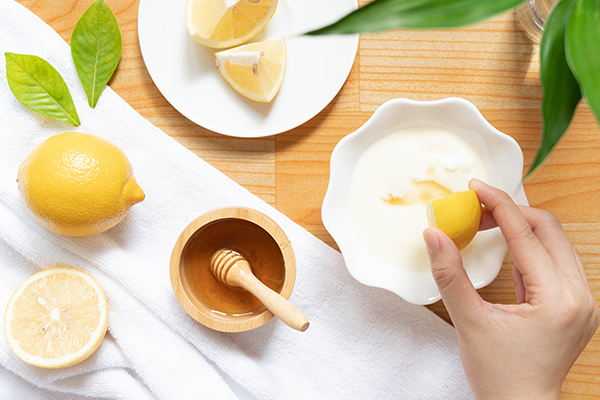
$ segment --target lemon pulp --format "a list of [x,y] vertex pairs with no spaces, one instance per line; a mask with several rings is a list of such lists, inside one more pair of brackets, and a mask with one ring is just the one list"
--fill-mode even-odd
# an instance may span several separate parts
[[185,17],[187,30],[195,40],[209,47],[218,48],[232,47],[247,41],[261,31],[272,17],[276,10],[278,0],[188,0],[186,4],[186,12]]
[[232,49],[215,53],[217,65],[222,76],[234,89],[244,96],[255,101],[264,102],[270,102],[277,94],[282,84],[286,68],[286,44],[285,39],[252,43]]
[[28,278],[13,294],[7,306],[4,322],[5,338],[12,351],[21,359],[30,364],[45,368],[60,368],[70,366],[82,361],[88,357],[98,348],[104,337],[107,329],[108,315],[106,298],[101,288],[89,274],[74,268],[66,267],[57,267],[44,270]]

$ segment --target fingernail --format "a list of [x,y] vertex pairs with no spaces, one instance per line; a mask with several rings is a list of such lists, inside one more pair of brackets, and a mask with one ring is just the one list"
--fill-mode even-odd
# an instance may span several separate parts
[[432,253],[440,249],[440,243],[438,235],[436,231],[432,229],[428,228],[424,230],[423,235],[425,242],[426,247],[428,252]]
[[472,188],[472,185],[479,186],[488,186],[486,183],[476,178],[472,178],[469,183],[469,187]]
[[521,298],[521,293],[517,286],[515,284],[515,291],[517,302],[518,304],[522,304],[523,300]]

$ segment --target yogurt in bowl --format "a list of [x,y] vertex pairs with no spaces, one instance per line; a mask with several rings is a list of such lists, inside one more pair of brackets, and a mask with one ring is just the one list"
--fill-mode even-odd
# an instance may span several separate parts
[[[332,153],[330,183],[322,206],[322,216],[325,227],[336,241],[342,253],[349,272],[359,281],[366,285],[384,288],[415,304],[429,304],[439,300],[440,296],[430,271],[429,262],[421,232],[427,227],[426,204],[434,198],[459,191],[467,190],[470,178],[478,178],[509,193],[518,204],[528,204],[521,183],[523,159],[519,146],[513,139],[492,127],[471,103],[463,99],[451,98],[432,102],[423,102],[401,99],[391,100],[380,106],[365,125],[340,141]],[[498,228],[478,233],[472,243],[461,252],[468,275],[477,289],[488,284],[497,276],[507,251],[506,245]]]

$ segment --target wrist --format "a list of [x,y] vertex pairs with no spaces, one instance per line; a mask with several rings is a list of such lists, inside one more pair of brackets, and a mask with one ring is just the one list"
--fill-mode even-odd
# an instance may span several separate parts
[[538,393],[531,392],[527,393],[510,395],[500,395],[496,394],[492,395],[475,396],[476,400],[531,400],[557,400],[559,397],[559,393]]
[[533,388],[525,388],[522,390],[516,390],[516,388],[507,389],[504,393],[488,393],[482,394],[475,393],[476,400],[551,400],[555,400],[559,399],[560,393],[560,388],[557,390],[553,390],[549,389],[545,390],[541,389],[537,390]]

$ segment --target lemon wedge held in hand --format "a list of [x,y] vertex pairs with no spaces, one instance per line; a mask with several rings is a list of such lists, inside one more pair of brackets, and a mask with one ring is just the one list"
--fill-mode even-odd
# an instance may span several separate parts
[[275,13],[277,5],[277,0],[187,0],[185,17],[187,30],[195,40],[204,45],[215,48],[224,48],[238,45],[247,41],[263,29]]
[[140,202],[145,198],[144,193],[135,180],[130,162],[121,150],[105,139],[92,135],[74,132],[67,132],[50,137],[32,150],[20,166],[18,173],[19,190],[28,208],[38,223],[56,233],[69,236],[84,236],[103,232],[114,226],[123,219],[133,204]]
[[217,65],[222,76],[234,89],[244,96],[252,100],[260,102],[270,102],[277,94],[283,81],[286,68],[286,43],[284,39],[258,42],[241,46],[228,50],[219,52],[215,54]]
[[9,300],[4,317],[4,328],[6,341],[13,352],[22,360],[32,365],[45,368],[59,368],[71,366],[88,358],[100,345],[106,333],[108,318],[107,302],[103,290],[89,274],[74,268],[66,267],[57,267],[44,270],[30,277],[22,283]]
[[433,200],[427,204],[427,216],[430,227],[434,227],[439,229],[451,238],[459,250],[463,250],[474,238],[478,230],[482,216],[482,206],[474,190],[458,192]]

